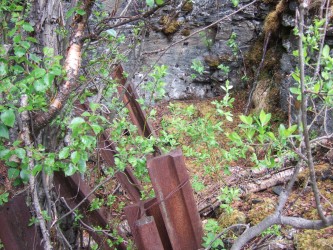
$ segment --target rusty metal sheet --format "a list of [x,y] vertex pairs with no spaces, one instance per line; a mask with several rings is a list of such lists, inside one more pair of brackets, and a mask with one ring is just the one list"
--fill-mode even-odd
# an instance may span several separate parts
[[171,242],[173,250],[189,250],[202,248],[201,247],[203,232],[200,218],[193,195],[193,191],[189,181],[189,177],[186,168],[184,159],[181,150],[177,150],[166,155],[156,157],[147,161],[148,169],[162,215]]
[[151,216],[145,216],[135,222],[135,227],[137,228],[137,232],[140,243],[141,241],[142,248],[139,248],[139,250],[162,250],[164,249],[153,217]]
[[42,239],[36,226],[28,226],[31,216],[30,211],[26,203],[27,194],[24,192],[15,197],[5,204],[0,207],[0,238],[3,244],[5,249],[10,250],[20,250],[24,249],[39,250],[43,250]]

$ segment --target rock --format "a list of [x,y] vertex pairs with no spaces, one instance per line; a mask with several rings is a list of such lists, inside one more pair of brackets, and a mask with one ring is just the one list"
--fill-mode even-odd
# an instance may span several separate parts
[[282,187],[284,186],[279,185],[277,186],[272,187],[272,190],[274,194],[279,195],[280,195],[284,188]]

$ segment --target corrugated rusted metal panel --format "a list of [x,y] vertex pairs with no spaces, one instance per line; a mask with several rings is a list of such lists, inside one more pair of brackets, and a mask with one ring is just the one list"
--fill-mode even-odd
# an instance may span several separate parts
[[27,194],[24,192],[10,200],[9,202],[1,206],[0,207],[0,238],[6,250],[21,250],[25,249],[38,250],[43,250],[42,239],[36,226],[28,226],[31,216],[30,211],[26,203]]
[[148,161],[148,168],[151,179],[167,231],[172,245],[172,249],[177,250],[191,250],[201,248],[201,245],[203,233],[201,221],[197,209],[193,194],[193,191],[189,181],[189,176],[186,169],[184,159],[181,151],[177,150],[166,155],[160,156],[153,158]]

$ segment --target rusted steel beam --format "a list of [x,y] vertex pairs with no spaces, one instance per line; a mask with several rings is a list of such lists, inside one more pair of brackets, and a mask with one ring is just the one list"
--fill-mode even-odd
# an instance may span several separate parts
[[39,233],[39,231],[35,225],[28,226],[31,216],[30,211],[27,205],[26,200],[27,196],[25,192],[13,198],[7,203],[1,206],[0,207],[0,239],[4,245],[4,249],[9,250],[20,250],[24,249],[39,250],[43,250],[42,239]]
[[159,204],[156,197],[150,199],[144,203],[144,208],[147,216],[153,216],[162,242],[163,246],[165,250],[170,249],[172,249],[171,243],[169,238],[168,235],[166,227],[164,223],[162,214],[160,210]]
[[[93,194],[89,196],[88,195],[91,191],[90,189],[77,173],[69,177],[65,177],[63,173],[59,172],[55,172],[54,177],[55,190],[59,196],[64,198],[69,206],[73,208],[84,199],[87,198],[83,204],[79,208],[80,212],[84,215],[82,221],[86,224],[94,226],[99,226],[103,228],[107,226],[108,222],[107,217],[107,212],[105,209],[101,208],[97,210],[89,211],[90,205],[92,201],[95,197]],[[89,233],[100,247],[102,249],[111,249],[108,245],[106,241],[108,237],[102,234],[98,234],[94,232],[89,232]],[[126,249],[126,245],[122,243],[116,249]]]
[[123,75],[123,69],[121,65],[118,65],[111,75],[113,79],[115,79],[123,86],[118,89],[120,95],[123,95],[123,101],[129,111],[130,117],[134,125],[138,126],[139,134],[142,136],[148,137],[156,135],[151,125],[147,119],[146,113],[142,110],[140,104],[137,102],[138,96],[136,92],[133,88],[130,83],[126,84],[127,80]]
[[[133,202],[137,202],[140,200],[141,196],[141,185],[140,183],[134,175],[132,171],[129,167],[126,167],[124,171],[125,172],[116,172],[115,176],[124,189],[128,194]],[[114,156],[117,152],[114,143],[110,142],[107,138],[105,134],[102,134],[98,142],[98,143],[100,150],[99,150],[103,159],[104,159],[109,166],[115,166],[114,157]]]
[[142,248],[138,250],[163,250],[163,245],[160,238],[154,219],[152,216],[145,216],[135,222],[135,227],[137,228],[138,236],[139,239],[142,244]]
[[[152,249],[171,249],[171,245],[168,237],[158,205],[156,206],[151,206],[151,201],[157,202],[155,198],[146,202],[139,202],[133,205],[125,207],[124,211],[134,239],[134,241],[139,250]],[[165,242],[161,239],[164,238]],[[144,208],[146,206],[148,210]],[[156,216],[152,216],[153,213]],[[157,219],[157,224],[156,221],[156,217]]]
[[193,194],[193,191],[189,181],[189,176],[187,172],[184,159],[181,151],[177,150],[166,155],[156,157],[149,160],[147,164],[152,183],[157,199],[173,250],[191,250],[201,248],[201,245],[203,233],[201,221],[197,209]]

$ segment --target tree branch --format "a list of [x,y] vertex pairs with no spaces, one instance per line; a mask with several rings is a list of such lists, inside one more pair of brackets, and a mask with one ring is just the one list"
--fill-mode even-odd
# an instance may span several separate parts
[[[33,146],[31,138],[30,127],[30,117],[28,111],[24,111],[21,113],[22,127],[22,133],[24,144],[25,142],[27,156],[29,160],[29,164],[28,162],[30,172],[29,179],[29,185],[36,216],[37,217],[42,234],[44,243],[45,250],[51,250],[52,248],[49,233],[47,229],[45,220],[42,215],[41,211],[42,211],[39,201],[35,180],[35,176],[31,173],[34,168],[34,163],[32,151],[29,148]],[[22,108],[27,107],[28,103],[28,96],[24,94],[21,98],[21,104],[20,102]]]
[[307,97],[305,91],[305,66],[303,48],[303,44],[304,16],[304,12],[308,7],[308,2],[304,1],[300,6],[299,11],[299,32],[298,36],[299,36],[298,42],[299,56],[300,80],[301,90],[301,121],[304,140],[307,160],[307,164],[309,168],[310,172],[311,185],[315,198],[317,210],[320,217],[324,223],[327,223],[327,219],[325,217],[320,201],[320,196],[319,191],[316,180],[314,165],[312,156],[312,152],[309,137],[309,133],[307,123]]

